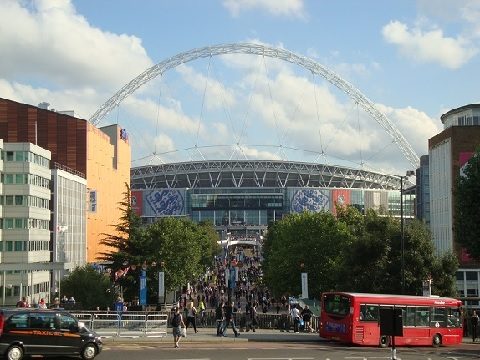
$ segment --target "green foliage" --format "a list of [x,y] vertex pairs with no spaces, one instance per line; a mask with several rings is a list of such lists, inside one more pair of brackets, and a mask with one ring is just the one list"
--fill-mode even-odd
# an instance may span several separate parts
[[456,242],[466,249],[471,256],[476,259],[480,259],[480,241],[477,240],[480,238],[480,221],[477,220],[480,213],[480,152],[478,149],[468,162],[464,169],[465,176],[458,176],[455,194],[455,207],[454,226],[456,237]]
[[338,222],[330,212],[312,213],[305,212],[301,214],[292,214],[273,224],[269,229],[264,246],[264,253],[265,261],[263,265],[265,282],[276,297],[286,294],[298,295],[301,291],[300,272],[307,272],[309,277],[309,290],[312,295],[317,296],[323,291],[334,289],[338,281],[339,270],[343,263],[342,255],[351,242],[351,237],[347,228],[344,224]]
[[[212,264],[213,256],[218,254],[220,249],[217,243],[218,236],[211,223],[194,224],[190,219],[168,217],[162,218],[148,226],[142,227],[140,218],[136,215],[131,206],[131,195],[128,184],[120,206],[122,213],[119,223],[113,226],[115,230],[115,234],[106,234],[101,244],[108,246],[110,250],[101,254],[103,259],[111,264],[112,278],[123,291],[124,299],[131,300],[139,297],[139,284],[141,272],[145,269],[147,280],[147,294],[149,303],[155,303],[158,299],[158,273],[163,270],[165,274],[165,286],[168,291],[174,290],[192,280]],[[119,269],[126,270],[126,274],[115,280],[114,274]]]
[[[300,272],[304,271],[308,273],[310,294],[315,296],[326,290],[337,290],[378,293],[401,293],[401,231],[399,219],[383,215],[369,209],[364,216],[353,207],[337,208],[337,218],[328,213],[290,215],[270,227],[264,248],[265,252],[265,280],[276,296],[286,293],[296,294],[300,292]],[[446,254],[441,257],[435,255],[431,234],[424,224],[417,220],[408,220],[404,225],[405,294],[422,295],[422,281],[431,277],[433,281],[433,294],[455,297],[455,274],[458,264],[454,254]],[[305,268],[299,267],[302,262]]]
[[73,296],[78,304],[80,304],[85,309],[94,309],[98,306],[101,308],[105,308],[108,306],[112,306],[116,295],[111,290],[111,283],[107,274],[97,272],[92,266],[88,264],[82,267],[78,267],[70,273],[70,275],[61,282],[61,289],[62,293],[69,297]]

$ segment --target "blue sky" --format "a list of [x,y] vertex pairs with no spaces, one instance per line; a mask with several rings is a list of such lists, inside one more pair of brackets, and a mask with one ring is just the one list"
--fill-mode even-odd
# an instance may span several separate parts
[[[0,5],[0,47],[3,51],[0,69],[0,96],[33,105],[45,101],[58,110],[75,110],[76,116],[87,119],[124,85],[155,64],[188,50],[224,43],[249,43],[284,49],[315,61],[349,82],[371,101],[403,135],[419,156],[428,152],[428,139],[442,130],[440,115],[453,108],[479,101],[480,0],[410,0],[395,1],[373,0],[177,0],[165,1],[143,0],[1,0]],[[268,159],[285,159],[368,167],[389,173],[401,173],[412,167],[379,124],[343,92],[320,76],[313,76],[309,70],[274,59],[242,54],[198,59],[176,67],[139,88],[101,121],[100,127],[116,121],[130,133],[134,166],[149,162],[229,158]]]

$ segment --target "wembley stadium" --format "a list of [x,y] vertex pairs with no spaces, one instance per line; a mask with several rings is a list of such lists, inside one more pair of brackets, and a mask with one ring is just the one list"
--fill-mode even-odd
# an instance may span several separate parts
[[[130,127],[136,138],[136,151],[143,147],[148,156],[134,156],[143,162],[131,168],[132,203],[136,212],[147,223],[164,216],[188,217],[197,222],[210,220],[222,236],[253,238],[263,235],[269,224],[291,213],[328,211],[335,212],[337,205],[351,205],[363,212],[374,209],[393,216],[414,217],[414,196],[401,198],[400,194],[406,180],[405,176],[388,175],[396,172],[393,166],[416,168],[419,160],[415,151],[393,122],[353,85],[334,72],[314,60],[287,50],[261,44],[241,43],[215,45],[189,50],[157,63],[129,82],[99,108],[90,120],[96,126],[108,113],[118,121],[119,104],[148,82],[151,88],[159,87],[158,99],[143,102],[141,110],[134,113],[135,125]],[[194,85],[178,86],[183,80],[174,76],[193,72],[192,68],[187,69],[183,66],[194,61],[205,61],[198,69]],[[231,73],[235,64],[249,64],[247,74],[228,79],[228,88],[219,84],[219,74]],[[377,171],[368,162],[374,160],[382,161],[390,171]],[[278,81],[286,76],[299,91],[295,97],[292,88]],[[176,93],[186,101],[170,102]],[[194,109],[188,117],[183,111],[191,104]],[[141,134],[143,124],[156,124]],[[330,86],[340,94],[324,91]],[[286,151],[294,151],[294,157],[287,156]],[[233,100],[233,93],[244,102]],[[290,67],[304,71],[296,74]],[[128,101],[122,112],[128,112]],[[159,80],[157,85],[152,85],[152,80]],[[187,157],[178,156],[182,150]],[[334,161],[326,159],[333,154]],[[360,165],[356,169],[348,164]],[[173,78],[165,77],[168,71]],[[231,60],[238,56],[238,63]],[[337,102],[326,101],[335,98]]]
[[[224,235],[229,234],[233,237],[252,238],[263,234],[269,223],[280,219],[287,214],[304,212],[335,211],[336,205],[351,205],[363,212],[368,209],[374,209],[395,216],[400,216],[400,178],[396,176],[338,166],[286,161],[271,161],[230,160],[226,161],[198,161],[142,166],[131,169],[131,187],[135,211],[148,223],[161,216],[184,216],[196,221],[211,221],[219,233]],[[413,210],[413,200],[404,199],[405,215],[411,217]]]

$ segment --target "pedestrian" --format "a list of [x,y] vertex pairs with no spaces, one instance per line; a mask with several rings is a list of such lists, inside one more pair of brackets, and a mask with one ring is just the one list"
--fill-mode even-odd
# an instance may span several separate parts
[[290,311],[290,315],[293,322],[294,328],[294,333],[298,333],[299,331],[300,316],[300,312],[296,305],[294,304],[291,309]]
[[223,336],[224,317],[224,307],[222,302],[219,302],[216,308],[215,313],[216,322],[217,330],[217,336]]
[[22,299],[17,302],[16,307],[18,308],[22,307],[23,308],[29,307],[29,305],[27,301],[26,297],[22,297]]
[[240,334],[236,328],[234,314],[235,316],[236,309],[234,305],[234,301],[233,300],[230,304],[225,307],[225,323],[223,329],[223,334],[224,338],[226,335],[226,331],[229,325],[231,325],[233,331],[236,337],[240,336]]
[[311,326],[311,321],[312,313],[308,306],[309,305],[305,305],[305,308],[302,310],[301,315],[304,321],[304,328],[305,332],[313,332],[313,330]]
[[192,299],[190,299],[190,300],[187,304],[186,326],[187,330],[189,326],[191,323],[193,327],[196,334],[197,333],[196,322],[196,309],[194,305],[194,303]]
[[47,309],[47,306],[45,302],[44,298],[41,298],[38,304],[38,308],[41,309]]
[[175,348],[178,348],[180,339],[182,336],[182,328],[185,328],[185,325],[183,321],[183,318],[178,307],[177,307],[175,308],[174,309],[174,314],[172,317],[171,323],[173,336],[174,338]]
[[475,310],[474,310],[471,317],[471,321],[472,337],[473,342],[475,342],[477,337],[477,329],[479,318]]

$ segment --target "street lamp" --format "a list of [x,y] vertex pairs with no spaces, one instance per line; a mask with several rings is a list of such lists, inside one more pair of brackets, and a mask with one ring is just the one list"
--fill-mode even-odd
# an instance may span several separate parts
[[400,186],[400,203],[401,237],[401,286],[402,294],[406,293],[405,292],[405,250],[404,227],[403,204],[403,183],[404,179],[415,174],[415,172],[411,170],[407,170],[405,176],[399,176],[401,181]]

